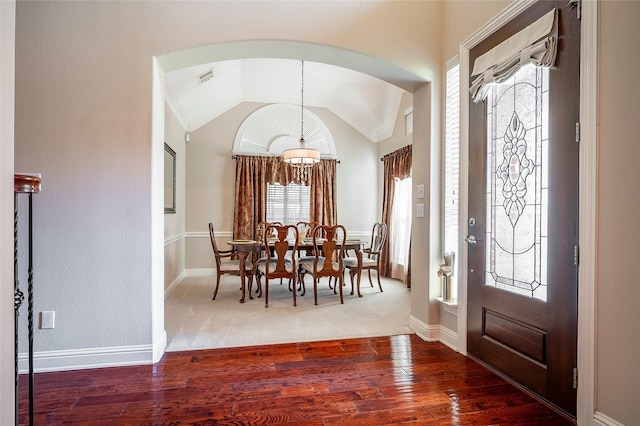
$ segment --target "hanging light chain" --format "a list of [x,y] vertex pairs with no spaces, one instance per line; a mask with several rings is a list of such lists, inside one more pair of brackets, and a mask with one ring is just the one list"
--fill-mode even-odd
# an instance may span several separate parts
[[320,162],[320,151],[313,149],[308,149],[305,147],[304,132],[304,60],[301,60],[301,93],[300,114],[301,122],[299,148],[294,148],[288,149],[283,152],[284,161],[296,169],[293,170],[295,176],[302,182],[306,182],[310,181],[314,164]]
[[304,145],[304,91],[304,60],[302,60],[301,79],[301,132],[300,143]]

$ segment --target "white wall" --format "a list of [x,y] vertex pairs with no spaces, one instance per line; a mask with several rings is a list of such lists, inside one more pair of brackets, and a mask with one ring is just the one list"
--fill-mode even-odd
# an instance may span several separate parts
[[[73,357],[80,350],[100,357],[101,362],[149,362],[159,333],[153,314],[164,285],[161,274],[156,273],[163,254],[162,214],[156,211],[158,185],[152,177],[162,178],[152,160],[161,161],[162,139],[152,117],[158,107],[153,98],[154,57],[189,48],[236,40],[285,40],[311,43],[309,49],[290,48],[288,56],[313,55],[313,46],[343,49],[326,59],[338,65],[346,63],[374,74],[371,64],[387,63],[414,76],[418,86],[432,77],[440,62],[439,4],[435,2],[105,2],[80,1],[76,2],[18,2],[16,21],[16,169],[42,172],[44,180],[36,212],[36,310],[56,310],[56,330],[36,330],[35,352],[58,351],[60,365],[76,363],[88,365],[89,359]],[[418,143],[428,145],[430,136],[427,131]]]
[[379,160],[386,155],[395,151],[407,145],[413,144],[413,134],[405,134],[405,111],[408,109],[413,107],[413,98],[412,94],[405,92],[402,96],[393,131],[391,137],[382,141],[377,144],[378,153],[380,181],[380,198],[382,198],[382,190],[383,162]]
[[14,424],[15,410],[14,359],[14,332],[13,267],[14,215],[13,210],[14,138],[14,94],[15,32],[15,1],[1,1],[0,6],[0,199],[0,339],[3,343],[0,347],[0,424],[7,425]]
[[443,72],[447,61],[458,55],[459,44],[484,25],[513,2],[509,0],[485,0],[479,5],[477,1],[471,0],[461,0],[457,1],[444,1],[444,24],[442,25],[443,37],[443,59],[441,68]]

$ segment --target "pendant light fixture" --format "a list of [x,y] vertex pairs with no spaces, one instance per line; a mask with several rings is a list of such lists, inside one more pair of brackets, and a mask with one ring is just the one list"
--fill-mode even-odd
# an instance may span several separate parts
[[320,152],[316,150],[307,148],[305,147],[304,132],[304,61],[301,61],[302,65],[301,80],[301,126],[300,147],[286,150],[283,152],[284,161],[294,167],[294,174],[302,183],[306,183],[310,181],[312,169],[314,165],[320,161]]

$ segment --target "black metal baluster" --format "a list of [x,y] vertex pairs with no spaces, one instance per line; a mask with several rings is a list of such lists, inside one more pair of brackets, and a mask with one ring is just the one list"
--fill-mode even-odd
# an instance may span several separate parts
[[14,193],[14,334],[14,346],[15,344],[14,359],[15,385],[15,424],[18,425],[19,401],[18,395],[19,391],[18,355],[19,351],[18,344],[19,331],[19,320],[18,322],[19,311],[24,299],[24,295],[19,287],[18,270],[18,198],[17,193]]
[[15,417],[15,425],[19,424],[19,404],[18,337],[19,324],[18,319],[19,311],[24,299],[24,295],[19,287],[18,258],[18,194],[25,193],[29,194],[28,205],[28,285],[27,294],[28,310],[28,328],[29,352],[28,356],[29,370],[29,424],[33,426],[34,422],[34,361],[33,357],[34,349],[34,334],[33,303],[34,299],[33,288],[33,193],[39,193],[41,179],[39,175],[14,174],[14,304],[15,314],[14,318],[15,338]]
[[33,361],[34,343],[33,305],[33,228],[32,224],[33,220],[32,207],[32,199],[33,193],[29,192],[28,235],[28,242],[29,246],[28,257],[28,328],[29,350],[29,415],[30,425],[33,426],[34,402],[34,365]]

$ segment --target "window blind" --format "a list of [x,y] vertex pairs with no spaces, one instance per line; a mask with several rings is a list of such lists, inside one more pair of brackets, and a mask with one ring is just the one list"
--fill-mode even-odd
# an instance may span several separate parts
[[444,174],[443,180],[444,184],[444,219],[443,230],[444,236],[443,247],[445,252],[458,252],[459,195],[459,170],[460,166],[459,147],[460,109],[460,64],[456,61],[450,64],[446,72],[446,90],[445,113],[446,121],[445,125]]
[[300,221],[309,221],[310,213],[310,186],[294,184],[292,183],[285,186],[278,184],[267,184],[267,209],[266,220],[269,222],[280,222],[283,224],[295,224]]

